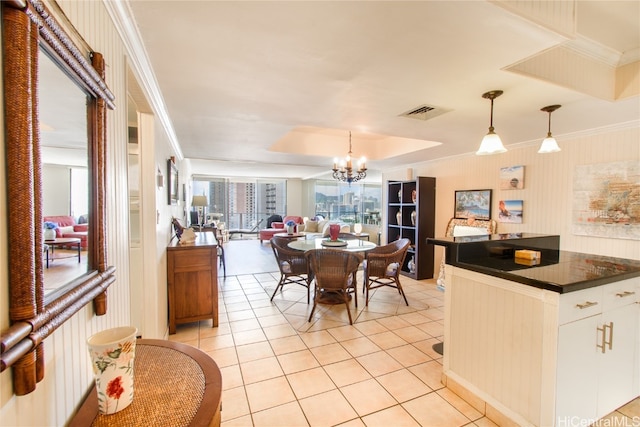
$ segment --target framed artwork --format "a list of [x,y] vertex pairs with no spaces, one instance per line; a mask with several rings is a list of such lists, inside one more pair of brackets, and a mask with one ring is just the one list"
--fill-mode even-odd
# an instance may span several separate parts
[[491,204],[492,190],[488,189],[482,190],[469,190],[455,191],[455,212],[454,217],[465,219],[472,217],[481,220],[487,220],[491,219]]
[[523,217],[523,200],[500,200],[499,203],[498,217],[498,221],[504,223],[522,223]]
[[515,166],[505,167],[500,169],[500,189],[505,190],[524,189],[524,166],[518,165],[520,166]]
[[178,170],[173,160],[174,159],[167,159],[167,166],[168,174],[167,172],[168,180],[168,205],[174,205],[178,203],[179,197],[178,174]]
[[640,201],[638,197],[640,193],[640,161],[636,160],[575,166],[573,185],[572,233],[578,235],[623,239],[640,240]]

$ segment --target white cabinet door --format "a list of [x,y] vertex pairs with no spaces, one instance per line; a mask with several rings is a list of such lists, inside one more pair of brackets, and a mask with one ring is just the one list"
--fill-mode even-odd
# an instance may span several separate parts
[[[605,336],[607,343],[611,340],[612,346],[605,345],[605,353],[599,352],[599,379],[598,388],[601,392],[598,397],[598,417],[603,417],[624,404],[636,396],[635,392],[634,370],[637,360],[637,356],[635,352],[635,343],[638,331],[638,311],[637,304],[630,304],[604,312],[599,326],[612,324],[612,331],[607,330]],[[601,331],[597,337],[601,339]]]
[[595,315],[559,326],[557,378],[556,425],[570,425],[570,419],[592,420],[596,419],[598,399],[598,374],[594,367],[598,365],[597,330],[602,315]]

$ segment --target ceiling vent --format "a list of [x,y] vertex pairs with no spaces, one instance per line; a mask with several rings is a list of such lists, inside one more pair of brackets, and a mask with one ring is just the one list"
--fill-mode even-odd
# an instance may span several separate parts
[[405,117],[422,120],[428,120],[437,116],[445,113],[451,111],[438,107],[424,104],[403,113],[399,115],[402,117]]

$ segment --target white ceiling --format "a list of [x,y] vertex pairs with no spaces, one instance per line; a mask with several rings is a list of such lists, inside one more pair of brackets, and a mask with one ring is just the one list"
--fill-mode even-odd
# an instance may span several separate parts
[[[142,86],[158,90],[152,103],[168,129],[175,131],[175,141],[185,158],[192,159],[193,172],[227,176],[294,177],[305,178],[327,175],[334,157],[346,155],[351,131],[354,156],[366,156],[371,173],[442,157],[475,152],[489,125],[490,102],[482,97],[483,92],[499,89],[505,92],[494,103],[494,125],[506,146],[540,140],[546,135],[548,116],[539,109],[552,104],[564,105],[552,115],[552,130],[562,146],[562,137],[586,130],[640,119],[639,94],[618,99],[594,96],[559,83],[506,70],[512,66],[561,45],[579,44],[580,49],[597,52],[587,58],[613,70],[640,57],[640,1],[579,1],[568,15],[577,17],[574,34],[549,30],[549,26],[527,20],[497,2],[473,1],[282,1],[130,1],[115,11],[134,24],[141,43],[133,62]],[[436,108],[434,117],[424,121],[400,115],[425,104]],[[154,72],[145,72],[145,61]]]

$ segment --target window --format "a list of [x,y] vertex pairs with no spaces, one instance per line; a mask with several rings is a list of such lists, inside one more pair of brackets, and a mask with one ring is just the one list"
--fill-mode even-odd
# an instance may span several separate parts
[[74,168],[70,168],[71,196],[70,198],[71,210],[70,214],[78,221],[80,216],[88,216],[89,194],[88,181],[89,183],[88,172],[87,168]]
[[382,193],[380,184],[354,184],[350,185],[333,181],[325,181],[317,180],[315,186],[315,214],[320,215],[326,219],[339,220],[348,223],[357,223],[378,225],[381,220],[381,203]]
[[286,210],[286,180],[258,179],[196,177],[193,182],[193,195],[207,195],[208,205],[205,211],[207,223],[221,221],[225,222],[227,230],[246,230],[255,231],[266,226],[266,217],[275,214],[283,214]]

